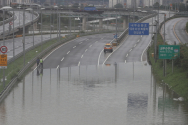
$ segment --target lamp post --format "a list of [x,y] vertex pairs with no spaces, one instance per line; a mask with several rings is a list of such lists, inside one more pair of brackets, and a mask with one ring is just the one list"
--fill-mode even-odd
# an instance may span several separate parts
[[50,27],[50,38],[51,40],[52,29],[54,26],[52,24]]
[[18,6],[17,8],[19,9],[19,28],[20,26],[20,8],[22,7]]
[[[3,10],[3,46],[5,46],[5,37],[4,39],[5,35],[5,27],[4,22],[5,14],[5,10],[13,9],[11,8],[13,7],[6,6],[0,9]],[[5,68],[3,68],[3,88],[5,88]],[[14,42],[13,41],[13,43],[14,43]]]
[[34,45],[34,29],[33,18],[34,10],[31,8],[30,8],[26,9],[26,10],[31,12],[32,10],[32,20],[33,32],[33,47]]
[[74,21],[74,33],[75,31],[75,20],[79,20],[78,21],[80,20],[79,16],[78,18],[75,18]]
[[67,27],[68,26],[64,26],[66,32]]
[[43,42],[42,27],[42,10],[46,8],[40,8],[41,16],[41,23],[39,23],[40,27],[41,39],[41,53],[43,49],[42,41]]
[[56,22],[57,28],[57,38],[58,36],[58,6],[55,6],[53,7],[57,9],[57,24]]

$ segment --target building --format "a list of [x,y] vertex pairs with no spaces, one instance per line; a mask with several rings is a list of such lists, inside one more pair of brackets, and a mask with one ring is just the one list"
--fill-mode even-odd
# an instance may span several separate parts
[[32,0],[0,0],[0,6],[9,6],[11,2],[14,3],[31,3]]

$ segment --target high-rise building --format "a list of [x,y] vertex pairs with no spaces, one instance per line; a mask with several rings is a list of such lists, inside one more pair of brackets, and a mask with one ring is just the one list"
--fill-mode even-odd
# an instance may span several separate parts
[[128,1],[126,0],[109,0],[109,6],[110,8],[115,7],[113,6],[119,3],[121,3],[123,6],[125,2],[126,3],[125,1]]

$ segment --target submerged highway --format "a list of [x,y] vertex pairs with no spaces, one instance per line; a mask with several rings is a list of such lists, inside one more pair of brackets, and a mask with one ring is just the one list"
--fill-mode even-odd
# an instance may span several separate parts
[[[34,124],[39,125],[43,124],[47,125],[58,124],[73,125],[77,124],[88,125],[143,125],[188,125],[188,110],[186,104],[187,103],[176,101],[179,96],[168,88],[164,83],[157,81],[153,75],[151,66],[146,64],[146,58],[145,51],[151,40],[151,34],[148,36],[127,36],[118,47],[114,47],[114,53],[104,53],[103,50],[104,44],[112,41],[114,33],[104,33],[80,37],[63,44],[56,48],[44,56],[44,69],[37,68],[24,76],[13,88],[8,95],[0,105],[0,124],[11,125],[32,125]],[[177,35],[181,37],[178,33],[180,24],[187,22],[183,18],[181,21],[177,20],[174,23]],[[167,35],[174,31],[170,27],[171,23],[170,21],[165,24],[167,25],[166,32]],[[27,38],[29,39],[28,46],[32,46],[32,36]],[[163,15],[160,15],[160,22],[163,22]],[[152,19],[149,19],[143,22],[151,23]],[[5,43],[12,45],[11,40]],[[166,36],[168,40],[172,37]],[[107,66],[101,64],[112,64]],[[19,49],[22,49],[21,43]],[[154,16],[152,20],[156,20]],[[117,65],[113,65],[116,61]]]

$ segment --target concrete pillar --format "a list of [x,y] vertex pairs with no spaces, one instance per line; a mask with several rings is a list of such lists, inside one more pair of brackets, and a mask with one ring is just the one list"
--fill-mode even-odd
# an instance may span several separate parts
[[34,23],[33,28],[34,26],[34,30],[37,30],[37,23]]
[[99,19],[99,29],[102,30],[103,26],[103,20],[101,19]]
[[83,17],[82,22],[82,30],[85,31],[86,29],[86,17]]
[[123,18],[123,29],[126,29],[126,20],[127,19]]
[[129,28],[128,27],[129,23],[128,25],[129,22],[128,21],[128,16],[124,16],[123,19],[123,29]]
[[25,27],[25,33],[28,34],[29,32],[29,26]]

